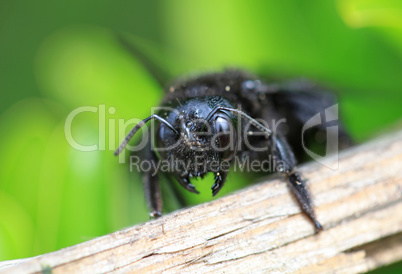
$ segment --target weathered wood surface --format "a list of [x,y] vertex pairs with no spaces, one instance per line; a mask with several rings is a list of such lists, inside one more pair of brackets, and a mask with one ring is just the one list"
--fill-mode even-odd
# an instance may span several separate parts
[[210,272],[265,272],[270,271],[303,272],[364,272],[382,265],[402,260],[402,131],[340,153],[338,170],[334,171],[314,162],[299,168],[307,178],[314,198],[318,218],[324,226],[324,231],[315,236],[313,226],[301,212],[283,179],[276,179],[268,181],[206,204],[179,211],[159,219],[120,231],[65,249],[33,258],[0,263],[0,272],[36,272],[51,268],[54,273],[84,272],[88,273],[137,271],[146,272]]

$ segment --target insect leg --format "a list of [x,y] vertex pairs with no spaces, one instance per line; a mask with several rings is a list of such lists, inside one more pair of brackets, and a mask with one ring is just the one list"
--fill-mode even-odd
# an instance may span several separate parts
[[[150,209],[151,210],[150,215],[151,218],[159,218],[162,214],[162,200],[157,171],[152,168],[151,169],[143,173],[144,190],[145,194],[145,198]],[[146,159],[154,163],[158,161],[156,154],[151,150],[151,146],[149,143],[146,148]],[[155,165],[151,165],[152,167],[157,166]]]
[[287,175],[290,186],[299,203],[300,204],[302,209],[309,218],[314,224],[316,231],[317,232],[321,231],[323,228],[316,218],[316,217],[308,188],[306,184],[306,181],[301,178],[301,174],[297,172],[293,171]]
[[296,162],[294,155],[290,147],[284,138],[280,136],[271,135],[272,145],[272,154],[275,160],[275,168],[280,172],[286,175],[291,189],[301,207],[302,210],[313,223],[317,232],[321,231],[323,229],[321,225],[316,218],[310,193],[306,184],[306,181],[302,179],[301,174],[293,170]]

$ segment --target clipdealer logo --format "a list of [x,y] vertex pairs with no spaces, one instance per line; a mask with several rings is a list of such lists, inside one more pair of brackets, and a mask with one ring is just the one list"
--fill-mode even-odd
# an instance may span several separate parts
[[[133,118],[128,120],[111,118],[106,119],[106,114],[113,115],[117,112],[113,106],[106,108],[106,105],[102,104],[97,106],[85,106],[79,107],[70,112],[65,121],[64,130],[66,140],[72,148],[82,152],[101,151],[114,151],[116,148],[116,142],[124,139],[127,129],[131,128],[143,119]],[[311,117],[303,126],[301,135],[302,146],[306,153],[316,161],[329,168],[335,170],[339,168],[338,157],[338,140],[339,134],[338,117],[338,103]],[[72,133],[72,128],[74,123],[74,119],[84,113],[95,113],[98,117],[98,138],[97,143],[87,145],[81,144],[74,137]],[[311,150],[306,145],[305,135],[307,131],[314,127],[324,128],[326,132],[326,142],[325,155],[319,155]],[[154,132],[149,133],[145,124],[141,136],[141,141],[134,146],[127,145],[127,150],[132,151],[139,151],[145,147],[149,139],[149,134],[154,134]],[[270,148],[254,147],[248,140],[247,135],[247,131],[243,132],[238,132],[238,136],[243,133],[243,140],[248,150],[253,151],[265,151]],[[119,154],[119,162],[123,164],[126,160],[125,153]],[[273,126],[278,126],[282,123],[286,123],[286,119],[282,119],[277,122],[273,121]],[[153,109],[153,112],[160,111],[160,107]],[[116,137],[116,125],[118,130],[118,133]],[[277,132],[274,127],[271,132]],[[173,111],[170,109],[166,109],[166,112]],[[333,155],[329,160],[328,155]],[[266,121],[258,121],[266,124]],[[105,143],[108,136],[108,144]],[[236,128],[240,129],[243,128],[239,126]],[[237,160],[238,164],[241,161]],[[150,127],[153,129],[156,127]]]

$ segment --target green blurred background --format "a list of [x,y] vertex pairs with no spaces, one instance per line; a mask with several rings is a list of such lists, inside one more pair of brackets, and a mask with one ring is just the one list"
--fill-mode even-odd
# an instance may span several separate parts
[[[346,124],[355,139],[361,142],[401,125],[402,77],[402,2],[397,0],[281,1],[185,1],[99,1],[90,0],[84,1],[15,0],[0,1],[0,261],[32,256],[52,251],[97,237],[148,220],[148,211],[145,204],[140,176],[129,172],[112,153],[121,140],[108,132],[118,134],[118,119],[145,118],[150,114],[150,108],[157,105],[163,95],[159,84],[134,56],[116,38],[118,34],[124,36],[154,62],[174,76],[192,72],[220,70],[225,67],[240,67],[261,75],[280,77],[309,77],[337,91],[341,100],[340,106]],[[84,152],[73,149],[66,140],[64,126],[68,113],[81,106],[94,106],[98,112],[86,112],[78,115],[72,124],[72,135],[79,144],[99,146],[97,151]],[[197,184],[203,195],[190,194],[184,198],[196,203],[210,199],[211,178]],[[232,176],[219,197],[247,183],[245,177]],[[177,201],[165,196],[166,211],[177,209]],[[99,133],[99,119],[105,122],[106,137]],[[164,193],[172,192],[164,185]]]

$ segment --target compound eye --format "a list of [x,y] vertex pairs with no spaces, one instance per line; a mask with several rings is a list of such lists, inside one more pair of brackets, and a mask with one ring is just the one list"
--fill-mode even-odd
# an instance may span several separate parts
[[216,139],[218,144],[217,151],[219,151],[223,160],[227,160],[231,158],[234,154],[237,147],[237,134],[235,129],[232,124],[228,119],[221,117],[217,117],[215,121]]
[[170,149],[169,148],[174,145],[177,140],[177,135],[169,128],[165,125],[160,123],[159,127],[153,137],[154,139],[153,147],[152,148],[157,154],[161,160],[167,159],[168,155],[167,153]]

